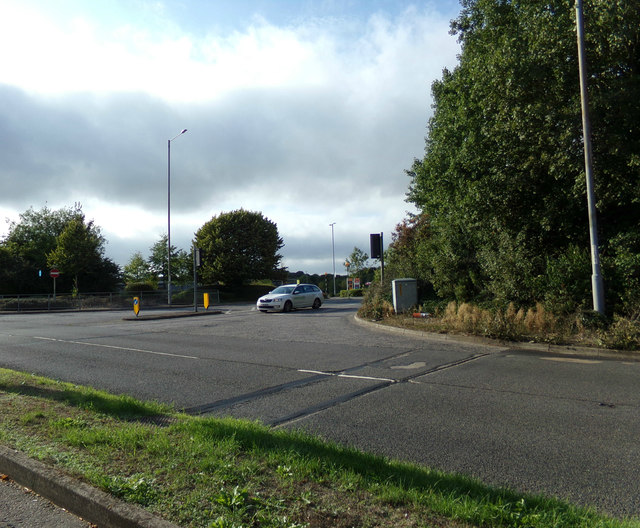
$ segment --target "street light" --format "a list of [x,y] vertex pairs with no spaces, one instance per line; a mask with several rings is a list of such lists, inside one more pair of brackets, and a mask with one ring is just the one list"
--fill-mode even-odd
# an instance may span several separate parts
[[602,314],[605,313],[603,284],[600,267],[597,228],[597,216],[595,204],[593,171],[592,166],[591,130],[590,126],[587,81],[587,73],[584,43],[584,25],[582,5],[582,0],[576,0],[576,29],[578,45],[578,54],[583,132],[584,153],[588,208],[589,227],[591,247],[592,279],[592,294],[594,310]]
[[332,248],[333,270],[333,292],[334,298],[336,295],[336,280],[335,259],[335,254],[334,233],[334,228],[335,222],[334,222],[330,224],[329,224],[331,228],[332,238]]
[[171,262],[171,255],[170,214],[170,191],[171,187],[170,180],[170,149],[171,141],[175,140],[179,136],[187,132],[187,129],[183,129],[179,134],[168,140],[167,147],[168,147],[167,168],[167,210],[168,208],[167,216],[168,220],[167,221],[168,226],[167,235],[168,240],[167,277],[167,282],[168,290],[167,297],[169,307],[171,304],[171,272],[170,268]]

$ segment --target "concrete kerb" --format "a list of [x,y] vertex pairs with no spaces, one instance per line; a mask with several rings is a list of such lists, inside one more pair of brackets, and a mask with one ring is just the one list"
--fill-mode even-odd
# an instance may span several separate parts
[[22,453],[0,445],[0,471],[19,484],[50,500],[55,504],[82,518],[103,528],[178,528],[178,526],[152,514],[137,506],[126,503],[100,490],[69,476],[55,468],[28,457]]
[[143,321],[178,318],[197,316],[214,315],[222,314],[224,312],[220,310],[205,310],[203,311],[165,312],[146,312],[137,316],[129,316],[123,317],[123,320],[128,321]]
[[503,349],[540,352],[599,359],[611,359],[640,362],[640,353],[632,351],[627,351],[590,347],[556,345],[544,343],[516,342],[473,336],[442,334],[385,325],[372,321],[363,319],[356,314],[354,318],[357,323],[381,331],[402,334],[408,336],[422,338],[427,340],[453,342],[472,344],[488,347],[498,347]]

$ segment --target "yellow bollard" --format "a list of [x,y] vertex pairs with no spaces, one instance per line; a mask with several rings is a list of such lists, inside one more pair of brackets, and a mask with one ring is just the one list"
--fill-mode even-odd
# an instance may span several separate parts
[[139,297],[134,297],[133,300],[133,309],[136,316],[137,318],[139,313],[140,307],[140,301]]
[[203,301],[205,310],[208,310],[209,304],[209,295],[208,293],[204,293],[203,296]]

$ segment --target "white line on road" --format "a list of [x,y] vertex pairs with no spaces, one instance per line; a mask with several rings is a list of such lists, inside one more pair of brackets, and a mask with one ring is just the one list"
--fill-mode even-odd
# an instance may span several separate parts
[[397,380],[387,378],[373,377],[342,374],[338,374],[327,372],[310,370],[298,369],[298,372],[314,374],[328,376],[333,376],[345,378],[361,379],[366,380],[379,381],[390,382],[394,382]]
[[540,357],[540,359],[549,361],[564,362],[568,363],[591,364],[597,364],[602,363],[602,361],[596,360],[581,359],[577,358],[544,357]]
[[34,339],[57,342],[105,348],[127,351],[138,352],[156,355],[192,359],[199,359],[198,357],[192,356],[169,353],[160,352],[148,350],[125,347],[110,345],[77,341],[57,339],[53,338],[33,336]]

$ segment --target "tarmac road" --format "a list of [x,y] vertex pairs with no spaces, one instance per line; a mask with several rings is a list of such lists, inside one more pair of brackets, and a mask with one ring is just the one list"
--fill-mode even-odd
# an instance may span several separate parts
[[27,528],[44,527],[67,528],[90,528],[91,524],[61,508],[56,506],[49,501],[12,481],[0,479],[0,528]]
[[629,360],[520,350],[510,347],[421,338],[383,331],[354,324],[357,302],[331,299],[318,311],[307,310],[284,314],[261,314],[248,305],[222,306],[223,314],[160,320],[144,310],[137,321],[124,321],[122,312],[0,315],[0,365],[142,398],[170,402],[194,414],[227,415],[260,420],[275,427],[301,428],[358,448],[444,470],[466,473],[493,485],[505,485],[522,491],[553,495],[618,516],[640,516],[640,497],[635,483],[640,466],[639,363]]

